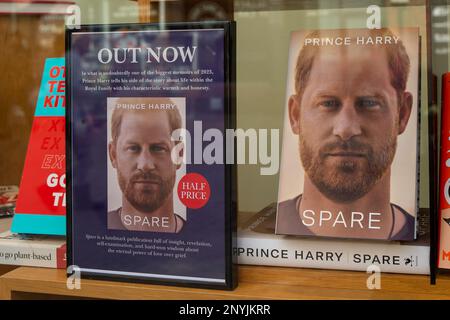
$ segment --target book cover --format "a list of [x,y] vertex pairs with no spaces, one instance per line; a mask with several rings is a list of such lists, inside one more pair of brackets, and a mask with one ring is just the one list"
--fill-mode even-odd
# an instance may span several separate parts
[[450,73],[447,73],[442,76],[442,91],[441,126],[440,151],[440,168],[439,173],[440,177],[439,190],[439,234],[438,257],[438,268],[450,269],[450,108]]
[[[174,97],[107,97],[108,143],[105,147],[105,152],[109,154],[108,169],[108,229],[115,230],[131,230],[153,232],[164,232],[177,233],[181,232],[186,222],[186,207],[183,203],[183,197],[175,189],[186,174],[186,164],[181,164],[174,166],[166,167],[167,174],[158,176],[153,171],[164,158],[170,159],[170,154],[165,151],[171,147],[171,141],[163,134],[167,128],[164,121],[167,116],[171,131],[186,128],[186,98]],[[133,172],[128,164],[134,155],[138,155],[142,145],[137,141],[149,136],[149,159],[152,154],[158,156],[148,162],[136,163],[138,172]],[[162,185],[156,192],[160,195],[155,195],[155,185]],[[138,212],[145,212],[148,214],[135,214]],[[145,196],[149,198],[142,201]]]
[[0,234],[0,264],[27,266],[53,268],[66,269],[66,242],[65,237],[59,236],[35,235],[26,235],[14,233],[7,231]]
[[64,58],[48,58],[45,63],[28,146],[19,191],[15,213],[11,229],[15,233],[61,235],[65,235],[66,224],[65,159],[65,71]]
[[230,23],[201,24],[147,25],[112,25],[105,31],[105,26],[84,26],[79,30],[68,31],[68,110],[67,114],[68,150],[68,264],[78,266],[82,277],[132,281],[140,281],[231,289],[236,286],[232,254],[233,228],[235,216],[235,180],[232,175],[232,166],[225,163],[226,147],[226,130],[233,128],[233,94],[231,83],[234,71],[231,35],[234,29]]
[[276,227],[277,234],[319,237],[385,240],[413,240],[416,236],[416,222],[418,214],[418,169],[419,33],[417,28],[397,29],[350,29],[297,31],[292,33],[290,42],[286,105],[280,173]]

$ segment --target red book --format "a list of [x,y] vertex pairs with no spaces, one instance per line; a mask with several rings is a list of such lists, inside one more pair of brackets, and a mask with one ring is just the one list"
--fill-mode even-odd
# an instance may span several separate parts
[[66,211],[65,160],[65,71],[64,58],[48,58],[45,64],[29,142],[22,176],[16,208],[11,231],[17,233],[59,235],[65,235],[66,224],[65,215]]
[[441,268],[450,269],[450,73],[443,74],[442,83],[442,102],[441,125],[441,138],[440,161],[440,181],[439,196],[440,200],[439,215],[439,248],[438,267]]

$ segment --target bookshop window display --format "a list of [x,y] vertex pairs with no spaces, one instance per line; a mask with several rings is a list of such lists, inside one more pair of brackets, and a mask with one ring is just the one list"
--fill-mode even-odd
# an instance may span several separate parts
[[[235,240],[233,254],[238,264],[366,271],[369,265],[378,265],[382,272],[434,275],[438,261],[443,269],[450,263],[446,242],[446,210],[439,217],[438,136],[444,85],[440,78],[448,71],[448,5],[435,5],[433,1],[251,1],[237,0],[135,1],[121,0],[92,2],[79,0],[63,5],[59,3],[32,4],[24,9],[11,0],[11,12],[0,16],[3,31],[11,42],[1,50],[5,72],[0,83],[5,94],[2,109],[0,142],[9,153],[2,156],[0,185],[10,188],[19,187],[12,233],[39,233],[65,236],[67,223],[70,260],[96,252],[77,250],[78,244],[95,240],[86,235],[112,238],[166,238],[185,254],[187,249],[179,244],[200,214],[224,212],[222,221],[226,250],[207,254],[224,262],[219,277],[227,278],[228,289],[235,286],[226,270],[231,264],[231,243]],[[204,130],[218,128],[226,145],[225,129],[234,129],[234,154],[229,157],[227,148],[212,152],[215,135],[204,136],[197,151],[193,124],[201,118]],[[176,129],[192,129],[192,164],[172,164],[168,153],[182,145],[167,138]],[[117,251],[95,267],[84,267],[94,274],[98,270],[123,273],[125,280],[145,272],[122,266]],[[179,22],[197,28],[184,38],[180,30],[153,38],[134,26],[148,23],[153,31],[170,29]],[[195,186],[210,187],[200,199],[182,199],[180,188],[186,176]],[[228,168],[223,177],[203,171],[205,151]],[[97,218],[81,224],[87,229],[96,225],[103,230],[78,233],[76,210],[90,212]],[[205,36],[207,30],[234,20],[236,33],[228,38],[219,33]],[[183,281],[203,278],[200,273],[190,275],[181,258],[173,274]],[[141,77],[143,84],[125,82],[124,72],[153,72]],[[30,59],[33,28],[39,32],[35,60]],[[83,26],[80,32],[67,26],[68,16]],[[231,237],[233,215],[237,215],[237,239]],[[159,166],[168,169],[159,175],[147,174]],[[23,65],[7,64],[18,53]],[[209,69],[213,74],[193,74],[197,71]],[[438,250],[438,227],[443,240]],[[449,189],[443,177],[439,187]],[[235,189],[239,203],[232,205]],[[151,135],[153,140],[143,142],[142,137]],[[126,86],[135,86],[135,90],[124,92]],[[204,271],[204,278],[218,278]],[[193,88],[188,92],[182,89],[186,84]],[[18,81],[6,81],[15,74]],[[146,273],[162,275],[160,270]],[[88,139],[92,144],[80,147]],[[39,146],[40,154],[30,146]],[[92,112],[94,106],[103,112]]]

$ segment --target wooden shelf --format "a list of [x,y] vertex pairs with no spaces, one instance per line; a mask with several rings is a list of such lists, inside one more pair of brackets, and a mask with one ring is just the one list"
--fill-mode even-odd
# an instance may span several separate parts
[[25,267],[20,267],[9,272],[0,277],[0,299],[66,298],[138,299],[172,300],[170,299],[193,299],[197,300],[208,299],[450,299],[450,276],[440,276],[437,285],[433,286],[429,284],[429,277],[420,275],[381,274],[381,290],[369,290],[366,286],[368,274],[361,272],[339,271],[289,268],[254,266],[239,266],[239,287],[233,291],[225,291],[166,286],[91,280],[81,279],[81,290],[68,290],[66,284],[65,270]]
[[[430,285],[429,277],[421,275],[381,274],[381,290],[367,290],[366,282],[369,274],[362,272],[255,266],[239,266],[239,287],[233,291],[210,290],[168,286],[152,285],[81,279],[81,290],[68,290],[66,284],[67,278],[64,270],[42,268],[7,266],[0,265],[0,299],[75,298],[102,299],[158,299],[162,300],[181,299],[193,299],[197,300],[206,299],[450,299],[450,275],[440,274],[435,286]],[[242,222],[250,215],[241,213],[238,218]],[[4,219],[4,229],[9,226]]]
[[11,265],[0,265],[0,276],[9,272],[17,268],[17,266]]

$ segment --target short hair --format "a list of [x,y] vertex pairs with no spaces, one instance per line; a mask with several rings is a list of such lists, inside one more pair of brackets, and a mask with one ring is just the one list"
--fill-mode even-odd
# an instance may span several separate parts
[[[375,44],[374,47],[385,47],[391,79],[391,84],[397,92],[397,96],[400,100],[402,94],[406,89],[407,82],[410,68],[410,60],[405,48],[401,40],[394,44],[384,45]],[[303,46],[298,56],[295,71],[295,93],[300,97],[301,97],[309,79],[314,60],[321,46]],[[352,29],[341,29],[337,30],[317,30],[312,32],[306,36],[305,40],[309,38],[317,38],[324,34],[329,35],[329,34],[334,35],[344,36],[352,31]],[[393,32],[387,28],[383,28],[381,29],[375,29],[367,30],[370,36],[394,36]]]
[[[172,132],[182,127],[182,121],[180,112],[177,106],[170,99],[166,98],[161,98],[156,101],[154,98],[151,98],[152,103],[162,103],[160,102],[168,103],[172,103],[176,106],[171,109],[134,109],[114,108],[111,119],[111,135],[113,143],[116,144],[120,133],[121,124],[124,113],[133,112],[150,112],[161,111],[166,113],[168,117],[169,125]],[[149,98],[121,98],[116,100],[115,104],[122,103],[144,103],[146,100],[149,101]]]

